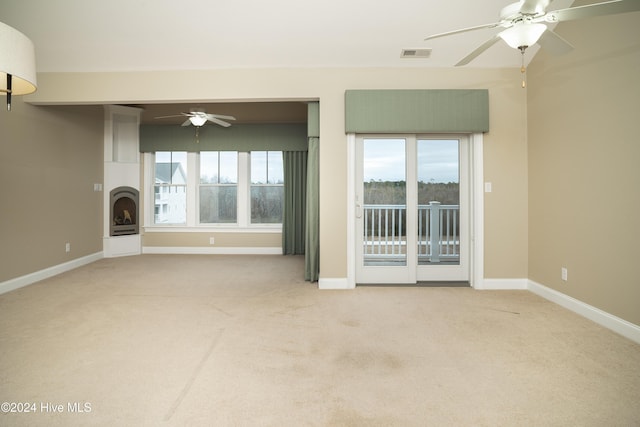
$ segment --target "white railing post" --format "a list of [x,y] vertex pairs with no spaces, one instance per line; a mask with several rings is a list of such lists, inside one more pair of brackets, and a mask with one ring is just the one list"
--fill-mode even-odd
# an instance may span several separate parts
[[430,239],[431,253],[430,262],[436,263],[440,262],[439,258],[440,254],[440,204],[442,203],[436,201],[432,201],[429,203],[430,207]]

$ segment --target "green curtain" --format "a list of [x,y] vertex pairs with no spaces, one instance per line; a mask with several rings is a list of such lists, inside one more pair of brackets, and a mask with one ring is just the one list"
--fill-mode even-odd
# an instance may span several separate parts
[[305,273],[305,280],[313,282],[317,281],[319,277],[319,137],[310,137],[308,146],[307,157],[307,181],[306,220],[307,228],[306,226]]
[[306,196],[307,188],[307,151],[285,151],[283,154],[284,178],[284,202],[282,232],[282,249],[284,255],[297,255],[305,253]]

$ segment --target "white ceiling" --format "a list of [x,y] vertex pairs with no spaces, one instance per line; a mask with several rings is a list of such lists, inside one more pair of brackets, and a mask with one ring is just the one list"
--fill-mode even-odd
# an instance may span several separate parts
[[[111,0],[1,0],[0,5],[0,21],[16,28],[26,34],[35,44],[38,72],[79,72],[281,67],[450,67],[495,33],[497,29],[486,29],[424,42],[424,37],[432,34],[498,21],[500,11],[511,0],[400,0],[375,2],[368,0]],[[520,53],[499,42],[466,67],[520,67]],[[433,48],[430,59],[400,59],[402,48]],[[573,1],[555,0],[548,10],[566,7]],[[529,58],[537,51],[532,47],[528,52]]]

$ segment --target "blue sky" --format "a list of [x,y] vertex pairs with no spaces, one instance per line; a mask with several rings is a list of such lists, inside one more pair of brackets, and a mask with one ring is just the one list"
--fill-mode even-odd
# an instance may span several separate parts
[[[459,142],[456,138],[449,140],[418,140],[418,180],[425,182],[459,182],[458,153]],[[366,139],[365,144],[365,156],[364,181],[378,180],[387,181],[405,181],[405,139]]]

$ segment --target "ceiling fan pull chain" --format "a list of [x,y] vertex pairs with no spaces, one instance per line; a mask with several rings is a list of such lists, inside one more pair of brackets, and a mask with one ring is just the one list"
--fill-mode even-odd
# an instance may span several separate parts
[[196,129],[196,143],[199,143],[199,128],[201,127],[197,126],[195,127]]
[[520,71],[521,71],[522,77],[522,82],[521,86],[522,88],[526,88],[526,75],[525,58],[524,58],[526,47],[522,46],[520,48],[522,56],[522,63]]

